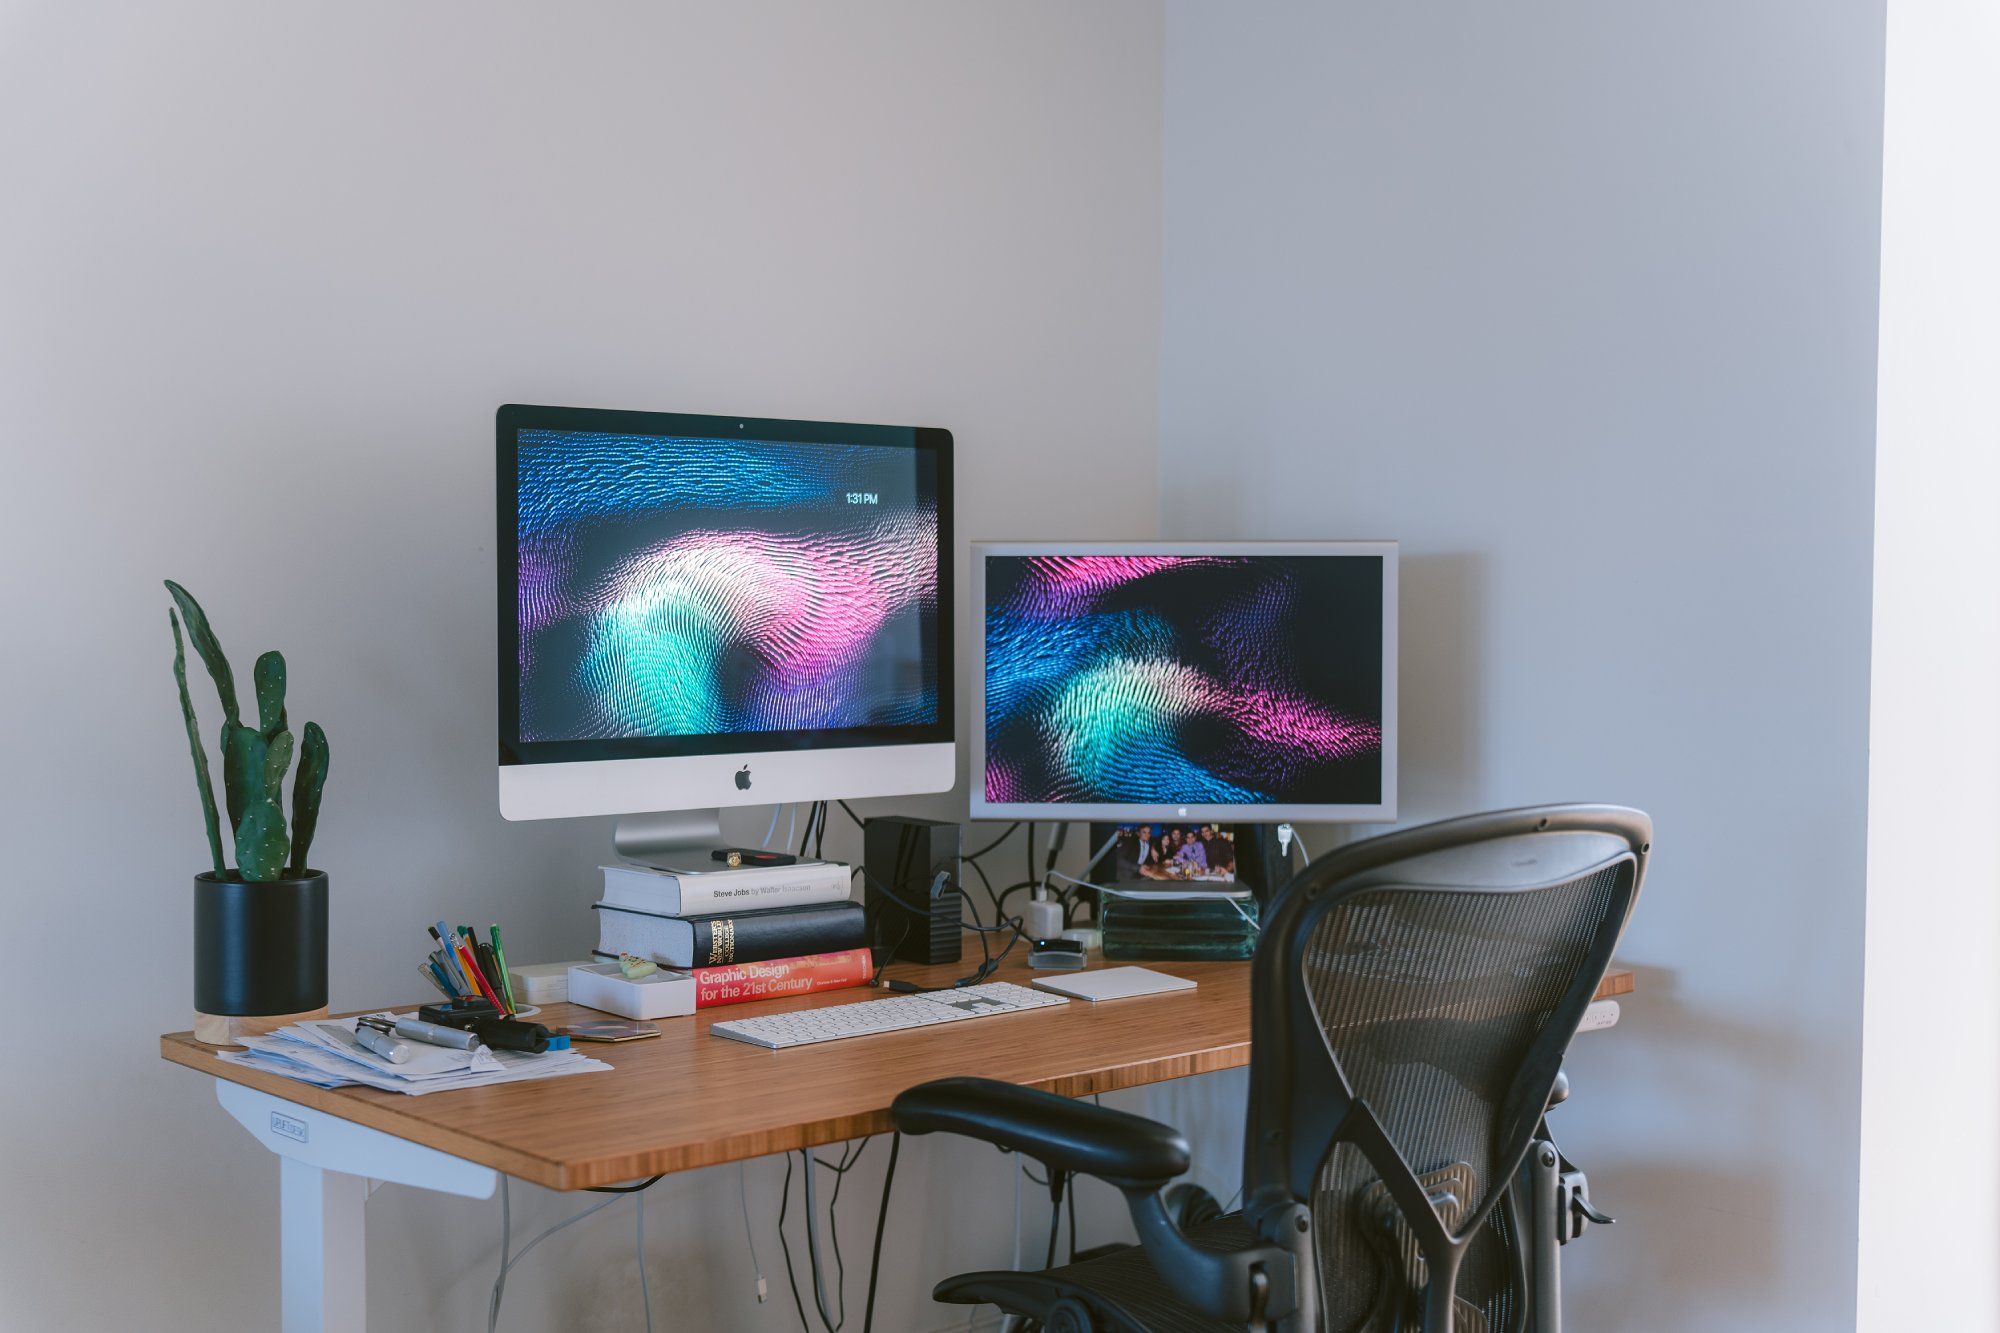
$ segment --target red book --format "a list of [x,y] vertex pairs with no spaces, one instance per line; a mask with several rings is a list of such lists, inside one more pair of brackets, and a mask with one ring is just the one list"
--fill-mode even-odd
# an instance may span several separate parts
[[692,969],[687,974],[695,981],[695,1007],[701,1008],[865,985],[871,980],[874,972],[872,952],[866,947],[842,951],[757,962],[718,965]]

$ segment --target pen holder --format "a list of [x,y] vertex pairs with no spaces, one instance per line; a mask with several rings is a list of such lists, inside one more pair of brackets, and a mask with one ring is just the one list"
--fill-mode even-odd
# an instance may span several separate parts
[[194,1034],[199,1041],[223,1045],[327,1012],[328,876],[311,871],[301,876],[254,883],[205,871],[194,880]]

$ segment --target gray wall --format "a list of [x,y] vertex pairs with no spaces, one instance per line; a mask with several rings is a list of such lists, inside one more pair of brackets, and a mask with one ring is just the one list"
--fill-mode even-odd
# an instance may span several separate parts
[[1642,988],[1616,1033],[1582,1040],[1573,1061],[1578,1097],[1557,1128],[1620,1223],[1570,1253],[1571,1323],[1592,1330],[1825,1329],[1853,1325],[1876,286],[1883,6],[1759,1],[1668,5],[1168,5],[1161,477],[1163,533],[1187,537],[1391,537],[1403,540],[1403,803],[1407,820],[1547,799],[1609,799],[1646,807],[1658,822],[1656,869],[1623,952]]
[[[492,763],[491,411],[508,400],[945,424],[957,431],[963,536],[1148,535],[1154,526],[1162,19],[1156,4],[885,4],[691,6],[39,4],[0,14],[0,415],[6,443],[0,521],[7,651],[0,658],[6,940],[18,1064],[0,1084],[0,1326],[250,1329],[275,1322],[276,1164],[218,1110],[206,1080],[157,1060],[156,1036],[189,1023],[189,878],[205,857],[174,697],[162,575],[184,579],[205,601],[240,671],[270,645],[290,656],[295,716],[324,722],[334,753],[319,855],[335,888],[332,1002],[339,1007],[414,997],[425,920],[503,921],[518,959],[575,957],[588,943],[593,867],[610,850],[604,821],[510,827],[497,816]],[[664,1327],[789,1328],[795,1320],[778,1262],[775,1160],[748,1168],[771,1303],[754,1304],[732,1169],[673,1178],[648,1197],[653,1289],[673,1310]],[[499,1207],[384,1188],[369,1202],[372,1313],[379,1328],[482,1328]],[[1006,1166],[990,1150],[919,1144],[897,1189],[908,1261],[892,1267],[882,1326],[919,1329],[946,1320],[926,1294],[936,1276],[1008,1260]],[[637,1314],[628,1207],[552,1240],[510,1284],[504,1328],[632,1328]],[[851,1261],[867,1233],[884,1152],[879,1146],[843,1196]],[[516,1223],[538,1227],[576,1204],[523,1190]],[[1085,1202],[1109,1226],[1117,1211],[1106,1190]],[[849,1262],[851,1305],[866,1265]]]

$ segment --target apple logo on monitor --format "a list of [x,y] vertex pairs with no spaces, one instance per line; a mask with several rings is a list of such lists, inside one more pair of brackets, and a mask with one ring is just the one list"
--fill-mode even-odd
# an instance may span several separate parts
[[746,764],[734,774],[736,788],[742,790],[750,789],[752,782],[749,766]]

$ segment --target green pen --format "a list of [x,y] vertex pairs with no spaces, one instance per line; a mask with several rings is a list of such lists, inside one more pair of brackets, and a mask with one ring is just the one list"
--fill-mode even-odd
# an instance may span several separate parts
[[520,1008],[512,992],[508,966],[502,942],[501,930],[496,922],[489,927],[493,954],[500,974],[497,980],[510,1011],[518,1013]]

